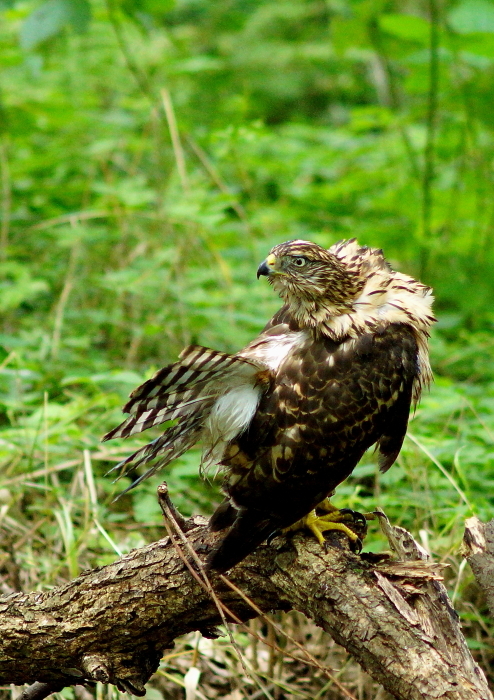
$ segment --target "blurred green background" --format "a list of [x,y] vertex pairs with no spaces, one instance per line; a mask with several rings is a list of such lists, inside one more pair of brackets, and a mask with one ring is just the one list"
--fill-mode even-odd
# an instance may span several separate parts
[[[272,245],[291,238],[308,238],[326,246],[354,235],[363,244],[381,247],[394,266],[434,286],[438,319],[430,347],[436,382],[414,416],[398,465],[380,477],[371,453],[338,492],[336,503],[365,510],[381,505],[395,523],[402,523],[451,566],[449,576],[473,646],[489,657],[492,643],[482,604],[456,554],[465,518],[473,513],[489,519],[494,512],[494,249],[494,3],[489,0],[134,0],[0,0],[0,544],[0,579],[6,589],[52,585],[162,534],[154,490],[161,477],[167,478],[176,504],[185,512],[210,513],[219,496],[218,485],[198,480],[198,451],[185,455],[168,471],[111,505],[118,488],[103,473],[145,440],[141,437],[99,445],[100,436],[120,420],[120,409],[129,391],[191,342],[235,352],[256,335],[280,302],[254,271]],[[383,538],[373,530],[367,547],[382,550]]]

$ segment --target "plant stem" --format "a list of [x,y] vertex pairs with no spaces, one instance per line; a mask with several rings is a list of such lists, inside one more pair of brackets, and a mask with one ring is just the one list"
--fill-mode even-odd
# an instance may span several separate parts
[[439,84],[439,8],[436,0],[428,0],[430,24],[429,59],[429,82],[427,116],[427,135],[424,156],[424,165],[422,195],[422,220],[420,266],[420,276],[425,277],[427,270],[430,253],[430,240],[433,235],[432,224],[433,202],[433,183],[435,171],[435,141],[437,125],[438,94]]

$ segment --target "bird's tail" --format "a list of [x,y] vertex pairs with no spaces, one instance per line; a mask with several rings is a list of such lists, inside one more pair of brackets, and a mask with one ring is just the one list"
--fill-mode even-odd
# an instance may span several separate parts
[[234,523],[228,532],[209,556],[206,567],[209,570],[213,570],[222,573],[239,563],[259,546],[276,528],[272,518],[250,508],[249,510],[240,510]]

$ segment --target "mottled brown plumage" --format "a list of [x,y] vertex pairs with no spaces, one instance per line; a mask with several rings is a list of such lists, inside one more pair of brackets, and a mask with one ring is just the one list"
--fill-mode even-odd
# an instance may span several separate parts
[[127,436],[168,420],[178,419],[178,423],[119,465],[125,470],[159,458],[136,483],[182,454],[199,440],[203,442],[203,464],[221,463],[225,470],[225,500],[211,517],[211,528],[218,530],[229,528],[210,560],[211,567],[224,571],[240,561],[274,530],[289,526],[306,515],[329,495],[352,471],[368,447],[377,444],[381,469],[387,470],[397,458],[405,435],[411,402],[419,399],[421,388],[431,380],[427,351],[428,329],[433,321],[430,289],[407,276],[392,270],[379,250],[361,247],[354,241],[344,241],[327,250],[307,241],[291,241],[275,247],[259,269],[284,299],[284,305],[256,339],[234,356],[195,346],[184,349],[178,362],[163,369],[133,393],[124,410],[132,415],[104,438]]

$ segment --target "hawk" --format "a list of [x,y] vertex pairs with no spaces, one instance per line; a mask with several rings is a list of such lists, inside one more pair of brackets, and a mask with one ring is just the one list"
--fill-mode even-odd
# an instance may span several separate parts
[[[337,528],[356,538],[327,498],[351,473],[367,449],[376,444],[381,472],[387,470],[396,460],[404,440],[411,404],[418,401],[422,390],[431,380],[428,349],[429,328],[434,321],[431,288],[391,268],[380,250],[361,246],[354,239],[340,242],[327,249],[309,241],[293,240],[275,246],[257,270],[257,277],[264,276],[285,302],[261,333],[241,351],[233,355],[194,345],[184,349],[178,361],[162,369],[133,392],[123,410],[131,416],[103,438],[127,437],[167,421],[174,421],[158,438],[136,451],[117,467],[125,472],[152,461],[152,466],[132,484],[131,488],[199,442],[203,446],[202,465],[218,464],[225,470],[224,499],[210,519],[211,530],[226,532],[208,559],[209,568],[224,572],[244,558],[273,533],[303,522],[324,543],[323,531]],[[328,513],[318,517],[315,510],[318,506]]]

